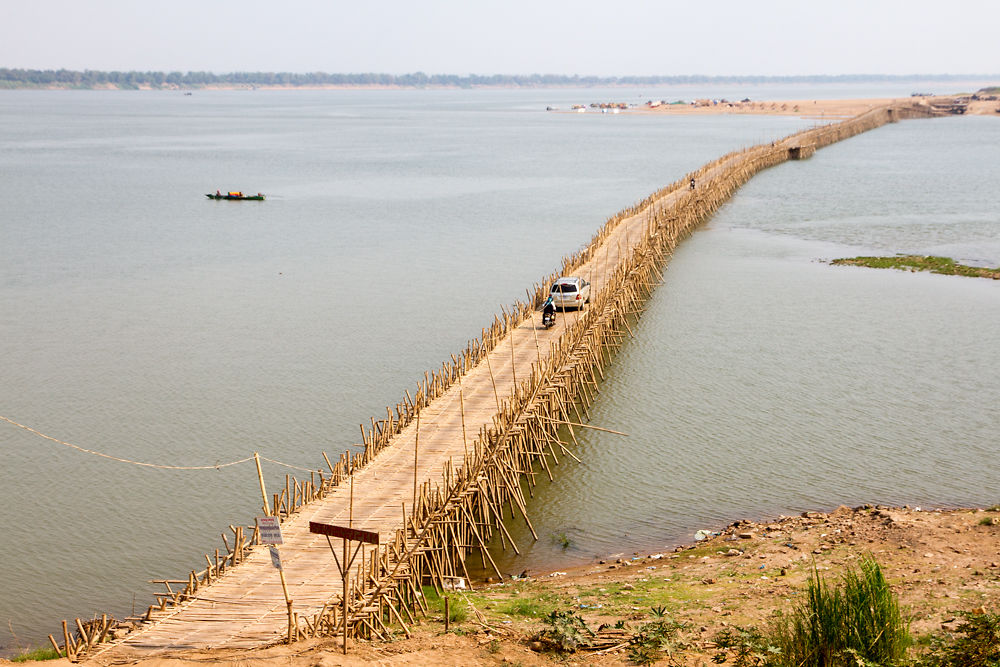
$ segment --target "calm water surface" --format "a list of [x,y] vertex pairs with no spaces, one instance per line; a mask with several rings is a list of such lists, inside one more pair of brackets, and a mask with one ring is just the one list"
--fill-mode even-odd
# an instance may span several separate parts
[[[726,151],[786,135],[810,123],[798,119],[743,117],[691,118],[543,113],[544,106],[603,100],[706,97],[842,97],[827,90],[421,91],[172,94],[20,91],[0,94],[0,310],[0,413],[60,439],[123,458],[175,465],[212,465],[253,453],[309,467],[358,441],[358,427],[464,344],[505,305],[588,240],[608,215]],[[541,568],[611,552],[660,547],[736,518],[863,502],[971,504],[994,503],[998,382],[987,370],[996,363],[1000,300],[993,282],[830,267],[816,260],[866,252],[930,252],[999,265],[996,159],[997,119],[973,118],[897,124],[827,149],[809,161],[785,165],[757,177],[705,228],[680,248],[632,343],[624,348],[592,413],[595,424],[630,433],[627,438],[587,432],[581,440],[582,465],[561,465],[557,486],[540,489],[531,512],[542,539],[503,566]],[[252,465],[197,471],[149,469],[92,457],[6,425],[0,431],[0,497],[10,518],[0,551],[0,620],[12,619],[19,638],[38,641],[64,618],[108,612],[123,616],[150,603],[147,579],[178,576],[221,543],[219,530],[254,516],[257,490]],[[266,192],[268,202],[213,202],[203,197],[217,188]],[[272,487],[289,471],[270,465],[264,470]],[[565,533],[573,543],[565,552],[550,537]]]

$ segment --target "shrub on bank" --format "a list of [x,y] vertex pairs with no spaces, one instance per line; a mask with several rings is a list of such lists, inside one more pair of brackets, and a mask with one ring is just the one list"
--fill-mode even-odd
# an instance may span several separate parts
[[751,665],[782,667],[834,667],[849,665],[889,667],[902,664],[910,639],[907,625],[900,612],[897,598],[885,578],[879,565],[870,556],[862,559],[857,570],[849,569],[844,573],[840,587],[832,587],[820,577],[815,568],[809,580],[806,600],[788,615],[776,621],[769,632],[762,634],[755,628],[734,628],[719,634],[714,640],[722,651],[715,658],[715,662],[722,663],[734,656],[736,666]]
[[915,663],[915,667],[995,667],[1000,665],[1000,614],[983,612],[961,612],[957,614],[965,620],[955,629],[955,634],[946,639],[935,638],[932,643],[932,649],[923,657]]
[[877,562],[869,556],[862,559],[857,570],[849,569],[843,574],[841,587],[833,588],[814,571],[809,580],[806,603],[797,608],[790,617],[775,626],[771,642],[780,649],[780,664],[802,667],[823,667],[842,664],[860,664],[895,665],[902,660],[910,643],[908,624],[903,620],[896,597]]

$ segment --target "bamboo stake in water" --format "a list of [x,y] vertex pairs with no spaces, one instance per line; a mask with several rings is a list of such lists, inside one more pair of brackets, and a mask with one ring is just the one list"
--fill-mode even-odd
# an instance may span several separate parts
[[263,509],[266,516],[271,516],[271,512],[269,506],[260,460],[258,452],[254,452],[254,457],[258,475],[259,481],[263,502]]

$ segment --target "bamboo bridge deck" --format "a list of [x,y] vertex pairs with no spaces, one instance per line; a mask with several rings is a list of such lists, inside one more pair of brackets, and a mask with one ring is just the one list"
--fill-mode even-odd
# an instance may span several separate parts
[[[352,634],[378,635],[389,621],[405,627],[418,616],[424,603],[417,591],[422,583],[443,584],[450,573],[464,574],[466,553],[479,548],[486,564],[485,542],[498,531],[503,537],[502,515],[528,519],[520,489],[571,452],[569,443],[556,442],[555,428],[571,423],[568,403],[586,404],[596,391],[597,378],[610,355],[604,353],[629,336],[628,323],[661,277],[659,271],[673,247],[757,171],[802,155],[801,147],[819,147],[891,121],[901,114],[882,108],[836,125],[823,126],[720,158],[611,219],[589,248],[563,268],[592,282],[592,304],[582,312],[561,312],[553,329],[543,329],[536,308],[549,283],[539,284],[534,300],[497,321],[492,334],[484,329],[482,354],[465,354],[442,372],[442,382],[428,384],[428,396],[409,399],[389,413],[384,441],[374,442],[383,429],[374,427],[365,437],[366,454],[357,464],[345,456],[329,469],[333,477],[300,493],[309,501],[300,505],[286,497],[280,554],[297,626],[293,637],[340,633],[336,609],[342,601],[340,573],[325,536],[309,532],[310,521],[378,532],[384,545],[365,549],[352,592]],[[66,641],[101,664],[192,649],[257,647],[286,640],[289,622],[282,586],[267,549],[239,532],[228,559],[209,559],[205,575],[192,572],[183,593],[170,588],[138,629],[110,643]]]

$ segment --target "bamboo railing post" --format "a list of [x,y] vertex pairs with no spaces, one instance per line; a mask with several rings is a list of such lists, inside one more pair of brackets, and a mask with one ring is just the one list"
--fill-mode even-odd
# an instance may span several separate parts
[[291,644],[297,636],[295,620],[293,612],[293,601],[290,596],[288,590],[286,580],[283,569],[279,569],[279,576],[286,605],[287,615],[287,643]]
[[418,408],[416,415],[416,425],[414,443],[414,454],[413,489],[413,502],[412,506],[415,513],[416,512],[417,504],[418,470],[419,437],[420,417],[421,412]]
[[496,402],[497,410],[499,413],[501,410],[501,405],[497,388],[495,377],[493,373],[492,367],[490,362],[489,353],[485,353],[485,358],[489,372],[490,377]]
[[102,614],[102,630],[96,642],[97,644],[101,644],[105,639],[110,629],[110,623],[106,614]]
[[512,317],[508,327],[509,331],[508,335],[510,339],[510,346],[512,370],[512,380],[516,389],[517,383],[515,352],[515,343],[514,339],[515,325]]
[[75,618],[75,623],[77,627],[78,632],[82,640],[82,644],[88,649],[91,643],[91,639],[89,635],[86,631],[81,622],[79,618]]
[[70,661],[75,661],[76,654],[75,649],[71,644],[68,629],[67,621],[63,619],[62,624],[65,646],[66,656]]
[[469,455],[465,417],[464,394],[464,388],[462,384],[461,376],[458,377],[459,389],[460,409],[461,419],[462,435],[464,455],[463,468],[469,465],[468,459]]

